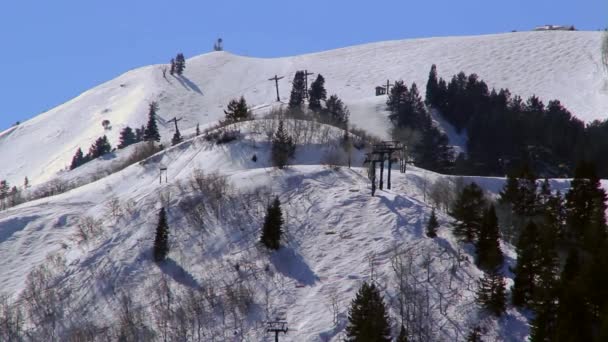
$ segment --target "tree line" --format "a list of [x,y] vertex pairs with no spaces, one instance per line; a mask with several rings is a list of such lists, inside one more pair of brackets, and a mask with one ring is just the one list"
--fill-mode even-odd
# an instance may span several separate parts
[[[456,220],[453,233],[463,241],[475,245],[476,263],[484,272],[477,293],[478,303],[490,313],[499,316],[505,311],[510,293],[510,302],[514,307],[529,310],[534,313],[531,323],[531,341],[604,341],[608,336],[608,291],[605,285],[608,280],[604,269],[608,264],[608,233],[605,216],[607,195],[602,188],[593,163],[581,161],[575,171],[575,176],[567,193],[563,195],[558,191],[553,191],[548,180],[538,181],[530,168],[524,167],[516,173],[510,174],[496,204],[488,200],[479,186],[473,182],[461,190],[450,213]],[[513,269],[514,283],[508,294],[504,278],[504,259],[499,242],[500,237],[507,235],[516,244],[517,262]]]
[[594,121],[588,124],[578,119],[556,99],[545,105],[537,96],[531,96],[525,100],[506,89],[489,89],[488,85],[475,74],[466,75],[463,71],[453,76],[449,82],[437,76],[437,67],[433,65],[430,71],[426,89],[425,103],[430,107],[436,109],[458,132],[467,131],[467,154],[457,155],[451,174],[504,175],[527,164],[536,174],[548,177],[556,177],[573,176],[577,164],[583,160],[594,161],[599,177],[608,177],[608,160],[604,157],[608,152],[608,121]]

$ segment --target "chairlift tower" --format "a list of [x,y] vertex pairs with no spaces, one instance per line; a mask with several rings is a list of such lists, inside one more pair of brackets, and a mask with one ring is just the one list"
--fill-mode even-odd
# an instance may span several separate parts
[[364,164],[369,162],[368,176],[372,183],[372,196],[374,196],[376,188],[376,165],[380,163],[380,170],[379,189],[383,190],[384,184],[384,165],[388,160],[387,189],[391,189],[391,171],[393,162],[399,161],[400,165],[400,172],[405,174],[405,168],[407,163],[413,163],[408,159],[407,152],[407,147],[402,143],[398,141],[384,141],[380,143],[373,145],[372,151],[367,154]]
[[282,321],[279,320],[275,321],[270,321],[266,323],[267,327],[266,331],[271,333],[275,332],[275,342],[279,342],[279,333],[282,333],[281,332],[286,334],[288,331],[287,321]]

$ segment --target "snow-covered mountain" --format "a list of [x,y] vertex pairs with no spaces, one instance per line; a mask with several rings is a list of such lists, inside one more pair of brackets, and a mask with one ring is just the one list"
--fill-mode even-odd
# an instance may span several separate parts
[[[350,108],[352,122],[379,136],[386,136],[387,124],[384,112],[385,96],[375,97],[374,87],[400,78],[409,83],[415,81],[423,92],[431,64],[436,63],[441,77],[448,78],[460,71],[477,74],[491,86],[498,88],[507,87],[514,93],[522,96],[537,95],[544,100],[558,99],[578,117],[587,121],[606,118],[608,114],[608,81],[601,62],[601,32],[551,32],[527,32],[480,36],[419,39],[376,43],[293,57],[266,59],[236,56],[226,52],[213,52],[188,59],[184,76],[163,78],[162,65],[149,66],[131,71],[97,87],[58,107],[0,133],[0,154],[3,166],[0,172],[0,178],[19,185],[26,176],[34,183],[45,181],[68,165],[77,147],[88,148],[97,137],[107,134],[113,144],[117,144],[119,130],[126,125],[137,128],[146,122],[147,106],[150,101],[158,101],[160,105],[161,133],[167,141],[172,135],[173,125],[165,121],[175,117],[185,118],[180,123],[182,130],[191,132],[197,123],[203,125],[220,119],[230,99],[243,95],[258,114],[268,110],[276,101],[274,81],[268,81],[273,75],[286,76],[279,83],[282,102],[287,100],[295,71],[304,69],[325,75],[328,92],[338,94]],[[113,128],[107,132],[100,123],[107,118]]]
[[[271,341],[263,322],[277,318],[287,320],[290,330],[280,341],[341,341],[350,302],[363,281],[373,279],[379,286],[394,318],[398,316],[396,268],[404,275],[410,296],[421,301],[411,304],[428,319],[432,340],[460,341],[473,325],[482,324],[487,340],[521,341],[528,335],[528,316],[510,307],[500,320],[481,313],[473,298],[481,272],[475,265],[472,247],[458,242],[450,231],[451,216],[439,211],[439,237],[427,239],[423,231],[433,206],[429,194],[432,183],[440,179],[457,184],[459,177],[448,177],[411,166],[405,175],[393,170],[393,188],[371,197],[362,151],[353,150],[353,169],[333,167],[343,132],[333,127],[309,122],[287,121],[288,128],[308,132],[299,136],[294,165],[283,171],[270,167],[268,138],[277,126],[275,120],[257,120],[236,125],[237,140],[221,145],[203,136],[195,137],[100,179],[95,175],[126,158],[137,146],[124,149],[71,171],[58,174],[69,162],[77,147],[86,148],[103,133],[116,145],[119,130],[126,125],[137,128],[146,122],[148,102],[159,101],[161,134],[168,141],[174,130],[169,118],[182,117],[181,132],[191,134],[197,122],[204,126],[219,120],[228,101],[243,94],[259,115],[277,106],[271,76],[287,76],[280,84],[282,101],[287,99],[294,71],[304,69],[325,75],[328,92],[338,94],[349,106],[353,123],[378,135],[385,135],[388,126],[383,107],[386,96],[374,97],[374,87],[389,79],[402,79],[424,85],[432,62],[438,65],[441,76],[448,77],[460,71],[475,72],[495,87],[506,87],[523,96],[537,94],[544,100],[557,98],[584,120],[596,119],[608,101],[608,87],[600,62],[600,32],[532,32],[474,37],[438,38],[378,43],[289,58],[257,59],[216,52],[189,59],[184,77],[163,76],[161,65],[133,70],[31,120],[0,133],[1,178],[18,185],[25,176],[37,184],[54,179],[82,184],[71,191],[18,205],[0,213],[0,289],[23,306],[45,304],[47,316],[57,318],[57,326],[41,319],[42,324],[64,331],[75,328],[90,328],[99,336],[122,323],[124,312],[143,312],[142,322],[157,329],[163,322],[162,312],[175,312],[167,326],[194,333],[193,311],[204,323],[201,341]],[[257,243],[266,207],[275,195],[283,204],[285,227],[284,247],[271,254]],[[151,249],[160,206],[167,207],[171,247],[168,260],[160,267],[152,261]],[[468,177],[463,180],[478,182],[492,197],[505,182],[499,178]],[[510,268],[517,258],[510,244],[502,243],[505,259],[504,273],[511,284]],[[189,306],[186,316],[177,316],[179,304],[203,303],[200,312]],[[569,180],[552,180],[553,189],[566,190]],[[171,290],[172,305],[163,301],[167,294],[159,292],[165,283]],[[159,167],[167,166],[166,181],[159,182]],[[109,120],[113,129],[104,130],[101,120]]]

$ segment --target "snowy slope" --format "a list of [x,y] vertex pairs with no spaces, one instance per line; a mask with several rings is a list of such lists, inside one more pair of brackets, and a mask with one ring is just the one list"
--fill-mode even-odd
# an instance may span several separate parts
[[[114,174],[60,195],[23,204],[0,213],[0,289],[15,298],[25,289],[28,272],[44,264],[57,274],[55,289],[69,290],[69,304],[65,310],[79,310],[76,318],[68,315],[61,323],[83,325],[89,320],[99,324],[113,324],[120,306],[120,294],[128,292],[145,311],[149,326],[154,324],[155,290],[162,279],[167,279],[175,294],[202,289],[220,296],[232,285],[241,284],[250,289],[255,303],[247,314],[227,314],[211,310],[206,322],[205,341],[271,341],[261,322],[278,317],[289,321],[290,331],[281,341],[340,341],[346,321],[348,307],[361,283],[372,278],[380,286],[393,318],[398,315],[393,268],[397,251],[412,263],[420,291],[430,286],[429,302],[435,311],[436,337],[445,340],[460,340],[472,325],[482,323],[488,340],[522,341],[528,333],[526,317],[512,308],[499,320],[480,314],[474,301],[476,282],[481,273],[472,262],[474,258],[471,246],[459,244],[451,233],[449,216],[439,212],[440,229],[438,239],[424,237],[424,229],[432,205],[425,193],[441,175],[411,166],[405,175],[393,172],[393,189],[378,192],[376,197],[369,197],[370,185],[364,168],[331,168],[320,164],[343,135],[338,129],[320,125],[314,129],[315,135],[297,147],[295,166],[280,171],[269,167],[269,147],[263,127],[272,120],[261,120],[238,125],[242,138],[229,144],[217,145],[201,136],[170,148]],[[190,204],[208,200],[210,193],[199,194],[191,186],[192,175],[198,170],[208,173],[221,170],[232,185],[218,208],[205,212],[203,224],[194,225],[184,210]],[[285,247],[272,254],[260,247],[258,241],[266,204],[276,194],[283,204],[285,223]],[[168,208],[171,248],[168,261],[160,268],[152,262],[151,248],[160,205]],[[101,232],[84,242],[77,237],[79,220],[86,216],[100,220]],[[497,194],[505,179],[468,177],[466,181],[475,181],[492,194]],[[98,166],[64,174],[63,179],[81,178],[113,160],[97,160]],[[516,257],[511,246],[502,244],[506,256],[505,275]],[[168,166],[168,183],[158,184],[159,165]],[[116,198],[125,210],[113,218],[109,205]],[[555,180],[553,188],[563,190],[568,186],[567,180]],[[363,155],[361,151],[353,153],[353,165],[361,165]],[[337,304],[337,322],[333,324],[332,297]]]
[[[136,69],[88,91],[68,102],[19,125],[0,133],[0,154],[3,166],[0,178],[19,185],[26,176],[34,183],[45,181],[67,166],[77,147],[88,148],[96,137],[107,134],[113,144],[117,144],[119,130],[126,125],[136,127],[145,123],[148,103],[154,100],[160,103],[161,133],[167,141],[172,135],[172,124],[165,121],[176,116],[185,118],[180,123],[183,132],[192,132],[196,123],[206,124],[221,118],[225,107],[230,99],[243,94],[259,115],[272,107],[276,96],[273,82],[267,80],[276,74],[287,77],[280,81],[281,100],[288,100],[291,79],[296,70],[304,69],[325,75],[328,92],[337,94],[350,106],[352,123],[380,136],[386,136],[387,124],[383,107],[385,97],[374,97],[374,86],[401,78],[408,82],[415,81],[423,91],[431,63],[437,64],[440,76],[447,78],[460,71],[476,73],[494,87],[508,87],[513,93],[525,96],[536,94],[546,101],[557,98],[578,117],[587,121],[606,117],[608,101],[608,82],[600,61],[601,32],[552,32],[528,32],[468,37],[435,38],[382,42],[299,56],[269,59],[241,57],[225,52],[215,52],[188,59],[184,77],[163,76],[160,65]],[[100,122],[109,119],[114,128],[105,132]]]
[[[455,341],[481,320],[474,302],[476,279],[482,274],[466,259],[454,273],[453,288],[449,275],[461,248],[448,229],[449,217],[440,214],[441,230],[437,239],[424,238],[424,228],[431,206],[422,199],[423,178],[430,182],[439,175],[414,168],[406,175],[394,173],[393,190],[379,191],[377,197],[369,197],[369,183],[362,168],[338,170],[319,165],[329,148],[315,143],[298,147],[295,166],[282,171],[268,167],[268,146],[260,132],[243,126],[244,139],[224,145],[216,145],[200,137],[183,143],[112,175],[61,195],[27,203],[0,213],[0,287],[14,298],[25,288],[27,274],[42,263],[58,274],[58,288],[69,289],[70,308],[85,308],[86,315],[63,319],[65,323],[82,318],[106,324],[114,320],[119,303],[116,294],[128,290],[139,304],[151,310],[155,302],[153,294],[147,290],[165,276],[175,291],[215,288],[219,293],[232,282],[240,281],[251,288],[256,306],[236,324],[222,323],[217,312],[209,320],[207,340],[232,341],[234,333],[248,341],[270,341],[260,323],[278,317],[290,322],[290,331],[283,341],[340,341],[345,325],[349,303],[362,282],[372,278],[381,286],[395,318],[396,313],[395,284],[392,269],[395,252],[409,250],[419,279],[425,278],[423,263],[426,256],[432,259],[433,290],[442,291],[442,299],[433,291],[430,299],[433,306],[443,305],[445,313],[436,319],[438,337]],[[234,187],[233,196],[224,197],[218,216],[207,214],[203,226],[192,226],[182,208],[195,193],[188,184],[195,169],[210,173],[221,169]],[[278,195],[282,202],[286,224],[286,245],[279,252],[269,253],[257,244],[264,208],[271,195]],[[171,242],[169,261],[160,269],[150,259],[158,208],[163,204],[168,208]],[[484,318],[489,337],[517,341],[527,334],[526,319],[514,309],[500,321]],[[77,240],[77,224],[84,215],[102,220],[102,233],[86,242]],[[126,207],[131,202],[131,210],[114,219],[109,212],[108,203],[115,197]],[[168,183],[158,184],[158,166],[169,165]],[[338,301],[337,324],[332,324],[331,297]],[[362,153],[355,153],[353,160],[357,164],[361,163]],[[341,132],[329,133],[335,139],[340,139]],[[250,160],[253,153],[259,157],[257,163]],[[472,261],[469,249],[462,254]]]

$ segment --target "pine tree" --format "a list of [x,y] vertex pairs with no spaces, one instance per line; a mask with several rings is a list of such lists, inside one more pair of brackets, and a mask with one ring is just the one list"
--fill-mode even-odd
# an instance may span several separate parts
[[176,71],[176,63],[174,58],[172,58],[170,62],[170,75],[174,75]]
[[516,246],[517,256],[517,263],[514,271],[514,284],[512,288],[512,301],[515,306],[522,307],[530,307],[536,291],[536,283],[535,279],[539,273],[539,266],[540,260],[539,256],[540,242],[538,227],[534,222],[530,221],[521,233]]
[[183,140],[183,138],[180,133],[179,128],[178,129],[176,125],[176,130],[172,138],[172,145],[174,146],[182,142]]
[[165,208],[161,208],[159,215],[158,225],[157,226],[153,252],[154,252],[154,260],[157,262],[161,262],[165,260],[167,255],[169,251],[169,239],[168,226],[166,216]]
[[301,111],[301,107],[304,102],[305,94],[306,91],[305,86],[305,78],[304,71],[297,71],[295,75],[293,80],[291,93],[289,103],[289,109],[296,111]]
[[28,177],[25,177],[24,180],[24,189],[30,188],[29,187],[29,181]]
[[175,59],[175,73],[177,73],[177,75],[182,75],[185,68],[186,67],[185,60],[183,53],[178,53]]
[[488,270],[496,269],[502,265],[503,261],[503,255],[500,248],[498,220],[496,214],[494,205],[491,205],[485,212],[483,217],[481,226],[479,232],[479,236],[476,244],[477,260],[477,264],[481,269]]
[[121,130],[119,138],[119,144],[117,148],[122,149],[128,146],[137,142],[136,134],[133,131],[129,126],[127,126],[122,130]]
[[275,197],[272,204],[267,208],[267,212],[262,230],[261,238],[261,242],[268,248],[272,250],[278,250],[280,247],[280,242],[282,234],[282,229],[283,221],[279,198]]
[[506,308],[506,284],[502,275],[497,269],[494,269],[489,272],[484,274],[483,278],[480,280],[476,300],[482,307],[498,317],[500,317]]
[[326,102],[326,109],[321,112],[321,117],[322,121],[335,125],[342,128],[345,128],[348,122],[350,113],[347,107],[337,95],[331,95],[329,99]]
[[605,218],[607,196],[601,185],[598,177],[596,176],[594,163],[582,162],[577,167],[575,174],[575,178],[572,180],[570,189],[566,195],[565,212],[566,210],[567,235],[566,237],[568,241],[590,252],[598,249],[600,243],[604,243],[606,239],[606,216]]
[[482,337],[482,332],[481,327],[477,326],[473,327],[467,336],[466,341],[469,342],[483,342]]
[[407,342],[408,340],[407,336],[407,332],[404,326],[402,325],[401,324],[400,331],[399,335],[396,341],[397,342]]
[[73,170],[78,167],[85,163],[85,158],[81,148],[78,148],[75,154],[72,159],[72,161],[70,166],[70,170]]
[[433,64],[429,73],[426,89],[425,99],[425,103],[429,106],[435,106],[437,103],[437,93],[439,88],[437,74],[437,69],[435,64]]
[[144,136],[143,137],[144,141],[153,141],[160,142],[160,136],[157,125],[156,120],[156,113],[158,110],[158,104],[155,102],[151,102],[149,105],[148,122],[144,132]]
[[435,210],[433,207],[428,223],[427,222],[426,233],[427,237],[432,238],[436,237],[437,235],[437,229],[439,225],[436,215]]
[[9,182],[5,180],[1,180],[0,183],[0,199],[3,199],[7,197],[10,191],[10,186]]
[[278,127],[272,142],[271,154],[272,164],[277,167],[282,170],[288,163],[290,159],[294,156],[295,150],[295,146],[290,136],[288,136],[284,128],[282,119],[279,123]]
[[593,318],[587,307],[588,302],[587,299],[588,294],[584,286],[585,282],[581,273],[582,264],[577,250],[573,247],[569,253],[560,277],[559,294],[557,320],[555,335],[557,337],[556,341],[566,341],[570,342],[583,341],[593,341],[592,335],[593,327]]
[[537,202],[538,198],[536,181],[536,177],[532,171],[526,165],[523,170],[519,182],[519,188],[518,190],[519,196],[513,207],[515,213],[522,217],[532,217],[536,215],[539,207]]
[[200,130],[199,123],[197,123],[196,128],[195,135],[198,136],[200,135]]
[[242,95],[239,100],[234,99],[230,101],[228,105],[226,110],[224,110],[225,116],[227,122],[232,123],[247,120],[251,118],[252,116],[251,112],[244,97]]
[[136,128],[135,131],[135,138],[136,142],[140,142],[144,141],[145,131],[145,127],[143,124],[140,128]]
[[502,204],[509,204],[514,205],[520,197],[519,190],[519,181],[517,177],[516,177],[514,173],[509,173],[507,176],[507,180],[500,194],[499,202]]
[[380,292],[374,284],[363,283],[355,298],[352,302],[349,311],[349,321],[346,330],[346,341],[357,342],[372,341],[376,342],[391,341],[389,317]]
[[454,234],[468,242],[473,242],[479,231],[482,222],[483,214],[486,206],[483,191],[477,184],[473,182],[465,187],[459,195],[450,214],[458,220],[455,223]]
[[86,157],[87,160],[92,160],[111,152],[112,149],[110,144],[106,136],[104,135],[96,140],[94,144],[90,147],[89,151]]
[[309,92],[309,109],[315,112],[319,112],[321,109],[321,100],[326,100],[327,94],[326,90],[324,86],[325,80],[323,76],[319,74],[316,79],[311,85]]

